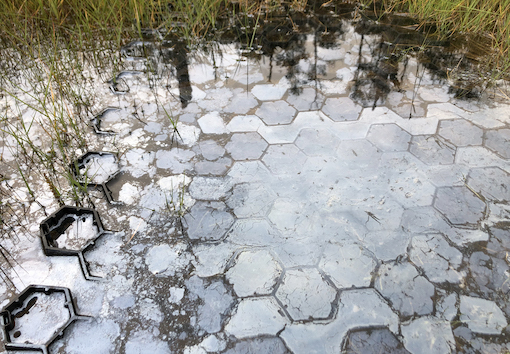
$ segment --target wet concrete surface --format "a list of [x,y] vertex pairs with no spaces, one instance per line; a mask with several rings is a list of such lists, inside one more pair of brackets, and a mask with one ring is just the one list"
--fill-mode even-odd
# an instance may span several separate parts
[[[94,160],[92,180],[100,184],[120,167],[120,172],[110,185],[113,204],[99,190],[89,192],[109,234],[84,255],[91,272],[104,277],[97,281],[85,281],[73,257],[45,257],[35,234],[46,212],[59,208],[43,183],[36,194],[41,207],[32,204],[28,228],[19,235],[23,242],[5,241],[17,261],[9,273],[17,290],[2,283],[2,306],[25,286],[32,283],[70,287],[82,313],[95,317],[93,322],[74,323],[50,349],[55,353],[347,353],[397,353],[508,352],[510,217],[510,105],[483,94],[476,99],[464,100],[413,57],[392,62],[398,84],[378,85],[368,73],[377,68],[368,49],[381,43],[380,36],[343,23],[343,31],[329,48],[317,46],[317,35],[302,35],[298,55],[283,38],[271,50],[277,60],[251,59],[241,55],[239,45],[215,43],[215,55],[198,52],[184,59],[175,54],[164,79],[168,87],[151,85],[143,71],[145,61],[136,59],[136,50],[124,51],[132,70],[121,78],[124,89],[96,82],[94,111],[115,107],[102,117],[101,129],[115,134],[96,134],[90,126],[90,150],[117,153],[120,161]],[[16,158],[5,153],[3,158],[10,163]],[[35,113],[22,106],[24,116]],[[292,75],[286,61],[293,60]],[[182,84],[183,77],[189,77],[189,85]],[[21,186],[19,194],[29,196]]]

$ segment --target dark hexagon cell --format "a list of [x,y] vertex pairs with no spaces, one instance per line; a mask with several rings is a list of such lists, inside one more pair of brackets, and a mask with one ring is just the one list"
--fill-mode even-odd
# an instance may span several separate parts
[[348,354],[356,354],[360,353],[371,354],[407,354],[409,353],[394,335],[392,332],[385,328],[380,329],[370,329],[354,331],[350,332],[344,343],[343,353]]
[[456,187],[446,187],[438,188],[434,203],[434,207],[444,215],[453,225],[466,226],[475,226],[484,216],[486,207],[485,203],[481,200],[466,187],[462,186]]
[[226,354],[258,354],[262,353],[281,354],[290,354],[291,352],[287,349],[285,345],[281,339],[277,337],[272,337],[268,338],[256,338],[243,341],[236,343],[234,347],[224,352]]

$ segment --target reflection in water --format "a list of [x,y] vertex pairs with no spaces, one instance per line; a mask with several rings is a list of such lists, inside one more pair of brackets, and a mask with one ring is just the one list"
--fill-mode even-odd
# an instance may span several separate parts
[[[327,78],[327,66],[333,61],[322,58],[318,55],[319,49],[343,52],[342,44],[356,35],[359,43],[355,61],[349,64],[355,68],[351,89],[351,98],[364,107],[374,107],[384,103],[391,91],[402,92],[401,82],[408,69],[409,57],[415,56],[421,65],[416,68],[416,87],[420,85],[421,78],[426,70],[434,80],[443,83],[450,79],[452,70],[472,71],[478,60],[474,52],[487,53],[482,50],[473,50],[473,39],[457,39],[453,41],[441,41],[427,33],[433,33],[434,29],[423,27],[418,32],[418,25],[414,19],[398,15],[379,16],[371,12],[359,13],[353,4],[344,4],[332,1],[324,2],[319,1],[309,5],[304,12],[287,11],[277,14],[261,14],[251,17],[238,17],[233,21],[219,21],[218,28],[223,28],[212,36],[216,41],[206,43],[204,51],[209,52],[214,60],[216,48],[215,43],[231,43],[237,46],[246,60],[269,62],[268,82],[272,81],[275,67],[285,68],[285,76],[290,85],[290,94],[299,95],[303,92],[303,85],[318,85],[321,78]],[[173,69],[172,73],[178,81],[180,101],[184,109],[192,98],[192,92],[188,68],[189,60],[189,51],[185,41],[170,34],[165,37],[161,47],[157,44],[158,36],[153,36],[149,40],[136,42],[123,50],[125,55],[150,57],[148,61],[152,66],[171,65]],[[482,90],[479,78],[459,76],[449,90],[458,96],[473,97],[478,95]],[[414,116],[412,107],[408,118]],[[414,107],[414,97],[410,105]],[[163,71],[156,68],[157,73]]]

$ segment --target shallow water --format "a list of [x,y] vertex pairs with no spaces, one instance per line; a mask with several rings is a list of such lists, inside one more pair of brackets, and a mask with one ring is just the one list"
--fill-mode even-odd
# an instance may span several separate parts
[[[188,50],[182,42],[134,42],[123,49],[125,71],[117,74],[115,80],[93,82],[94,113],[87,135],[89,151],[109,151],[119,155],[120,174],[108,181],[117,170],[94,160],[90,169],[95,183],[104,183],[112,191],[113,204],[99,190],[90,190],[90,197],[106,228],[117,232],[101,237],[84,256],[92,273],[104,276],[100,281],[85,281],[76,257],[44,257],[37,235],[39,223],[60,206],[39,176],[30,176],[37,188],[24,227],[17,227],[17,237],[3,241],[18,262],[9,273],[18,291],[3,284],[2,306],[29,283],[70,287],[81,313],[96,317],[94,322],[77,322],[49,349],[63,353],[208,353],[325,353],[378,351],[419,353],[502,352],[510,349],[507,337],[509,276],[508,243],[510,214],[509,105],[491,94],[479,94],[479,84],[470,91],[478,99],[460,100],[457,82],[442,77],[460,53],[438,54],[429,49],[408,55],[423,38],[403,29],[362,20],[353,23],[348,15],[327,18],[327,31],[316,23],[326,23],[319,11],[314,20],[294,18],[294,32],[287,20],[264,25],[252,51],[229,37],[243,38],[236,27],[204,49]],[[4,139],[4,174],[28,206],[29,193],[15,173],[13,141]],[[37,113],[22,105],[18,107],[24,120],[39,119]],[[144,45],[151,49],[149,58],[137,57]],[[34,124],[34,140],[41,133]],[[148,73],[149,63],[158,64]]]

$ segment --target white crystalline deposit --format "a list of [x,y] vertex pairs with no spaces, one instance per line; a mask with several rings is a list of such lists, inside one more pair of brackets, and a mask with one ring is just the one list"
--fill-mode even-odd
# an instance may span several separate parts
[[150,272],[159,276],[172,276],[177,272],[181,271],[188,265],[191,260],[191,255],[186,250],[187,246],[183,243],[179,243],[172,246],[165,244],[152,247],[147,253],[145,258],[145,262]]
[[85,166],[80,169],[80,174],[87,176],[89,182],[94,183],[102,183],[107,182],[112,175],[118,171],[119,167],[115,155],[106,154],[104,155],[95,155],[86,159]]
[[180,143],[186,146],[193,146],[197,141],[200,135],[200,129],[196,126],[185,124],[178,122],[176,128],[176,137]]
[[169,302],[172,303],[179,303],[182,299],[183,298],[185,293],[185,289],[183,288],[171,287],[169,290],[170,295],[168,299]]
[[[69,311],[66,306],[64,293],[57,292],[48,295],[41,293],[37,293],[28,297],[25,304],[34,303],[25,314],[18,317],[15,313],[23,313],[23,311],[18,311],[12,314],[15,316],[14,327],[10,332],[11,336],[11,341],[15,343],[20,343],[45,344],[55,332],[62,328],[69,318]],[[13,334],[17,332],[20,334],[16,338]]]
[[119,192],[119,196],[118,197],[119,201],[124,203],[128,205],[130,205],[134,204],[139,197],[140,193],[140,189],[135,185],[130,183],[125,183]]
[[94,223],[94,218],[92,214],[76,217],[76,219],[65,231],[56,241],[57,247],[75,250],[79,250],[87,244],[87,242],[93,239],[98,236],[98,229]]

